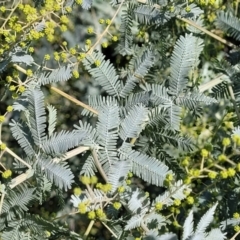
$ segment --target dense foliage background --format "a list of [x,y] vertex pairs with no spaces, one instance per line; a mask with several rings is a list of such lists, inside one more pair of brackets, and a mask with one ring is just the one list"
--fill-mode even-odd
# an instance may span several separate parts
[[[239,50],[238,45],[240,38],[239,1],[209,0],[110,1],[72,0],[61,1],[47,0],[17,0],[13,1],[0,1],[0,141],[1,198],[0,205],[1,223],[0,232],[1,239],[57,239],[178,239],[234,239],[240,234],[239,189],[239,174],[240,170],[239,155],[240,138],[239,87]],[[40,111],[45,103],[48,122],[45,127],[58,133],[51,149],[35,143],[36,156],[50,160],[60,158],[78,146],[90,147],[66,159],[73,178],[59,180],[65,173],[50,168],[51,173],[44,172],[46,165],[37,165],[40,160],[29,155],[22,139],[31,135],[31,114],[39,106]],[[126,153],[143,162],[143,168],[127,168],[125,175],[117,181],[116,189],[111,192],[115,186],[107,181],[99,169],[88,162],[95,149],[104,166],[102,148],[112,147],[113,141],[120,152],[119,162]],[[104,130],[118,140],[109,139],[109,147],[100,145],[107,138],[100,136],[108,115],[114,121],[114,106],[119,106],[119,124],[116,129]],[[170,171],[163,172],[163,183],[150,176],[154,173],[144,173],[144,168],[148,168],[147,162],[157,160],[164,164]],[[131,217],[138,215],[132,206],[127,201],[143,209],[148,206],[147,214],[156,213],[145,226],[141,222],[131,224]],[[70,139],[80,120],[96,128],[97,133],[81,129],[82,139],[77,143]],[[95,189],[101,192],[101,204],[83,199]],[[193,210],[196,233],[191,228],[191,210]],[[14,130],[18,122],[24,122],[27,126]],[[32,90],[35,83],[41,85],[41,90]],[[57,117],[51,123],[57,127],[49,127],[52,118],[57,111]],[[108,178],[112,170],[103,167]],[[36,103],[31,109],[23,102]],[[55,151],[57,144],[66,151]],[[94,140],[94,146],[89,144],[89,136]],[[116,158],[111,148],[110,160]],[[132,195],[139,191],[139,195],[133,200]],[[31,173],[26,169],[30,166],[35,170]],[[154,162],[149,168],[160,167]],[[132,129],[129,135],[124,127]],[[131,144],[131,150],[143,155],[135,154],[128,149]],[[60,131],[63,139],[56,138]],[[17,177],[25,175],[24,181]],[[215,228],[217,232],[206,233]],[[179,76],[179,83],[174,77]],[[105,82],[104,77],[111,79]],[[93,138],[98,134],[100,139]],[[112,89],[117,89],[115,94]]]

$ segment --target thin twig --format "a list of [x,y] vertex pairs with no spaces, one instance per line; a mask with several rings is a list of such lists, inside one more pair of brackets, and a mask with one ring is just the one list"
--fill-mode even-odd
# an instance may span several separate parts
[[150,231],[149,230],[147,226],[145,225],[143,221],[141,223],[142,230],[143,229],[146,233]]
[[69,100],[82,107],[97,115],[98,115],[98,112],[94,109],[88,105],[78,100],[64,92],[55,87],[51,86],[50,87],[49,85],[50,89],[66,98]]
[[110,232],[111,232],[114,237],[117,238],[119,237],[107,226],[108,225],[103,222],[101,222],[109,231]]
[[[32,168],[31,165],[30,165],[22,159],[11,150],[7,147],[5,149],[6,153],[7,152],[11,155],[16,159],[22,163],[30,169]],[[1,140],[0,142],[1,144]]]
[[25,74],[26,74],[26,70],[20,66],[16,64],[13,64],[13,67],[17,69],[19,71]]
[[11,13],[10,13],[1,27],[2,31],[3,29],[7,23],[8,21],[11,17],[14,12],[17,8],[20,3],[20,0],[16,5],[11,11]]
[[109,24],[103,32],[99,37],[93,46],[88,50],[87,54],[90,54],[88,55],[92,54],[92,53],[95,48],[99,43],[103,37],[108,31],[108,30],[110,27],[112,23],[116,17],[120,10],[124,2],[124,0],[122,0],[122,1],[119,6],[111,20]]
[[177,16],[178,19],[198,29],[206,34],[211,37],[228,46],[231,48],[237,48],[237,46],[230,42],[209,31],[202,27],[197,24],[191,20],[184,18],[180,17],[182,16]]
[[64,161],[73,157],[74,156],[78,155],[78,154],[88,150],[91,148],[89,147],[85,147],[81,146],[79,147],[67,152],[65,155],[65,157],[61,159],[57,158],[55,158],[54,157],[53,162],[59,163],[57,162]]
[[201,92],[201,93],[207,90],[209,90],[213,87],[223,82],[224,80],[220,78],[223,78],[224,76],[224,74],[222,74],[218,76],[217,77],[209,82],[202,84],[199,86],[199,92]]
[[5,198],[5,193],[3,193],[1,194],[0,207],[0,216],[1,214],[3,204],[4,196]]
[[240,233],[240,231],[236,232],[235,235],[229,240],[235,240],[236,238]]
[[95,149],[92,149],[92,155],[94,159],[96,165],[99,171],[99,172],[102,176],[106,183],[107,181],[107,177],[98,159],[98,157]]
[[13,179],[12,180],[9,186],[11,189],[12,189],[29,178],[31,176],[28,171],[30,170],[27,171],[18,176]]
[[240,115],[237,104],[236,103],[235,97],[234,94],[233,89],[231,85],[228,85],[228,87],[232,101],[234,105],[235,110],[239,121],[240,121]]
[[[182,16],[177,16],[177,20],[178,19],[198,29],[206,34],[211,37],[228,46],[232,48],[237,48],[237,46],[230,42],[209,31],[204,28],[200,26],[194,22],[188,19],[181,17]],[[143,3],[147,3],[147,0],[138,0],[138,2]],[[154,4],[155,8],[160,8],[160,5]]]
[[202,171],[204,167],[204,162],[205,158],[203,157],[202,157],[200,169]]
[[94,220],[90,220],[92,221],[90,222],[86,231],[84,234],[83,239],[86,240],[95,222]]

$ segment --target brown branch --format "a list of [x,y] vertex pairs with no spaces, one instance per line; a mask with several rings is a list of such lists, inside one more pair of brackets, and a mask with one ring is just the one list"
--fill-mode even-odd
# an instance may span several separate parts
[[83,103],[83,102],[80,101],[64,92],[55,87],[51,86],[50,87],[49,85],[50,89],[66,98],[69,100],[82,107],[97,115],[98,115],[98,112],[94,109],[88,105]]
[[232,48],[237,48],[237,46],[230,42],[209,31],[202,27],[198,25],[194,22],[191,20],[184,18],[180,17],[182,16],[177,16],[178,19],[198,29],[203,32],[209,36],[226,45]]

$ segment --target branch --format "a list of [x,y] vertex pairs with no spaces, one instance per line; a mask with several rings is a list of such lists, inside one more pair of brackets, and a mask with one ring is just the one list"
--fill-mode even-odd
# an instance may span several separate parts
[[25,173],[24,173],[18,176],[13,179],[12,180],[9,186],[12,189],[29,178],[32,177],[33,173],[34,175],[34,170],[32,169],[27,170]]
[[[27,163],[17,155],[11,150],[7,147],[5,149],[6,153],[7,152],[11,155],[16,159],[22,163],[30,169],[32,169],[31,165],[30,165]],[[0,143],[1,145],[1,141],[0,139]]]
[[182,16],[177,16],[177,20],[178,19],[184,22],[189,24],[203,32],[209,36],[230,47],[231,48],[237,48],[237,46],[230,42],[209,31],[202,27],[198,25],[194,22],[191,20],[184,18],[180,17]]
[[106,182],[107,182],[107,177],[98,159],[98,157],[95,149],[92,149],[92,155],[94,159],[96,165],[101,175]]
[[99,37],[93,46],[88,50],[87,54],[91,55],[91,54],[95,48],[99,43],[103,37],[108,31],[108,30],[110,27],[112,23],[116,17],[120,10],[124,2],[124,0],[122,0],[122,1],[119,6],[117,10],[111,20],[109,24],[103,32]]
[[94,220],[90,220],[92,221],[90,222],[86,231],[84,234],[83,239],[86,240],[93,226],[93,224],[96,222]]
[[[198,29],[206,34],[211,37],[228,46],[232,48],[237,48],[237,46],[230,42],[209,31],[202,27],[198,25],[194,22],[188,19],[184,18],[180,17],[182,16],[177,16],[177,20],[178,19]],[[138,2],[145,4],[147,3],[147,0],[138,0]],[[160,7],[161,9],[161,6],[156,4],[154,4],[154,7],[159,9]]]
[[0,216],[1,214],[3,204],[4,196],[5,198],[5,193],[2,193],[0,203]]
[[78,155],[78,154],[88,150],[91,148],[89,147],[85,147],[81,146],[79,147],[67,152],[65,155],[65,157],[60,159],[59,158],[55,158],[54,157],[53,162],[59,163],[60,161],[64,161],[71,158],[72,157]]
[[224,74],[222,74],[220,75],[214,79],[209,82],[202,84],[199,86],[199,92],[203,92],[210,89],[215,86],[223,82],[224,80],[220,78],[224,77]]
[[66,98],[69,100],[82,107],[97,115],[98,115],[98,112],[94,109],[88,105],[78,100],[64,92],[55,87],[51,86],[49,86],[50,89]]

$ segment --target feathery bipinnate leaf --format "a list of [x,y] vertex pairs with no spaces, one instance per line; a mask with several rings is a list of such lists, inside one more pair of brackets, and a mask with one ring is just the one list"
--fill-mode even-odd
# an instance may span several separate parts
[[222,11],[217,14],[217,18],[215,22],[216,26],[222,30],[228,33],[229,34],[238,41],[240,40],[240,20],[236,17],[230,12],[224,12]]
[[154,106],[171,106],[172,104],[172,100],[170,96],[169,96],[167,91],[169,91],[163,85],[157,84],[150,84],[146,83],[142,88],[146,91],[151,92],[151,94],[150,99]]
[[[116,71],[108,59],[107,62],[104,58],[106,57],[100,52],[94,52],[90,55],[87,55],[85,59],[84,57],[83,63],[86,69],[91,74],[93,78],[95,78],[98,82],[109,95],[116,96],[118,97],[119,95],[120,86],[119,77],[116,72]],[[96,60],[97,61],[101,62],[99,66],[95,66]]]
[[72,66],[73,65],[69,64],[65,66],[62,66],[62,67],[52,70],[54,71],[48,72],[50,71],[46,72],[42,71],[41,75],[38,78],[38,82],[40,85],[44,85],[49,84],[56,82],[65,81],[69,80],[72,76]]
[[119,29],[120,34],[120,40],[117,48],[119,53],[124,56],[126,55],[130,55],[134,52],[133,51],[131,48],[132,44],[133,36],[131,29],[133,24],[132,13],[132,9],[131,5],[128,5],[127,9],[123,11],[121,18],[121,25]]
[[178,96],[186,89],[188,80],[187,79],[189,71],[190,71],[196,62],[196,53],[200,53],[202,49],[202,42],[198,40],[198,38],[192,35],[186,34],[185,37],[181,36],[180,37],[176,43],[174,49],[170,62],[171,68],[171,74],[169,82],[169,94],[174,96]]
[[93,147],[96,143],[98,138],[98,135],[96,129],[92,127],[89,123],[85,122],[83,123],[80,119],[79,123],[79,127],[78,125],[74,125],[74,126],[77,130],[79,133],[83,133],[85,136],[84,144],[85,146],[89,146]]
[[121,106],[120,111],[121,115],[127,115],[127,111],[128,112],[136,105],[148,106],[150,99],[150,93],[145,91],[144,92],[132,93],[124,100],[123,106]]
[[14,227],[10,227],[6,228],[3,232],[2,230],[1,237],[1,239],[4,240],[10,240],[8,239],[15,240],[19,240],[20,238],[20,232],[19,234],[20,228],[19,230],[20,226],[12,226]]
[[131,212],[135,214],[142,215],[148,211],[149,209],[150,202],[145,193],[138,188],[133,192],[132,193],[130,199],[129,199],[127,204],[128,208]]
[[179,135],[179,133],[170,129],[162,129],[158,131],[154,137],[153,135],[153,139],[155,139],[155,141],[167,143],[173,145],[173,146],[181,149],[184,151],[192,151],[193,149],[193,143],[191,138],[187,136],[183,136]]
[[83,0],[83,3],[82,1],[81,6],[82,8],[87,10],[91,8],[93,1],[94,0]]
[[121,123],[120,130],[120,137],[121,137],[123,141],[125,141],[129,138],[134,138],[138,137],[138,136],[144,127],[145,122],[148,120],[148,116],[147,118],[148,113],[148,109],[141,105],[135,105],[129,112],[125,118]]
[[213,216],[216,208],[217,207],[217,203],[207,211],[202,217],[200,221],[197,226],[195,233],[196,234],[205,233],[206,230],[209,225],[213,220]]
[[95,165],[94,160],[91,154],[84,163],[84,164],[80,172],[80,175],[84,175],[90,177],[96,175],[95,172],[97,172],[97,169]]
[[4,200],[2,208],[2,214],[6,215],[7,219],[10,220],[16,217],[16,215],[19,216],[24,212],[26,212],[28,209],[27,204],[32,200],[35,198],[34,195],[35,188],[30,188],[21,185],[21,187],[18,187],[13,190],[10,191],[7,196]]
[[36,215],[29,215],[29,214],[25,216],[24,219],[21,220],[21,227],[28,227],[33,233],[38,234],[40,232],[44,233],[44,231],[49,230],[53,231],[57,231],[58,227],[59,226],[55,227],[54,224],[50,221],[48,221]]
[[182,240],[187,240],[188,238],[188,237],[192,236],[194,230],[193,227],[194,222],[193,221],[193,211],[190,211],[190,212],[184,223],[183,228],[183,233]]
[[46,114],[44,104],[44,97],[43,92],[39,89],[35,88],[37,89],[30,89],[27,91],[28,101],[29,118],[30,130],[32,133],[33,138],[36,145],[38,146],[41,144],[45,137],[46,119]]
[[240,224],[240,217],[238,218],[233,218],[227,219],[221,222],[220,223],[220,227],[223,231],[224,230],[228,227],[226,226],[235,226]]
[[127,177],[127,175],[131,168],[131,165],[129,161],[127,161],[121,160],[123,161],[118,161],[114,163],[111,165],[107,176],[108,180],[108,182],[112,185],[112,189],[111,192],[114,193],[119,186],[123,184],[122,183]]
[[[162,108],[167,110],[167,119],[168,123],[172,129],[177,130],[179,130],[180,122],[180,120],[181,108],[175,104],[172,98],[168,95],[167,90],[165,87],[158,84],[147,84],[142,88],[148,91],[151,91],[151,96],[150,98],[152,103],[156,106],[162,107]],[[151,119],[151,122],[155,120]]]
[[[115,97],[109,96],[93,95],[88,97],[88,105],[90,106],[97,111],[99,111],[101,107],[105,106],[106,105],[118,105],[118,102],[116,98]],[[82,113],[81,114],[85,116],[93,116],[94,114],[87,109],[83,109]]]
[[190,110],[196,109],[200,104],[204,104],[208,105],[210,104],[217,103],[217,100],[213,98],[207,96],[202,93],[196,92],[192,92],[187,94],[186,94],[183,96],[179,96],[176,101],[181,105],[189,109]]
[[138,7],[134,9],[134,13],[137,21],[141,24],[148,25],[156,24],[157,25],[162,25],[169,21],[171,18],[171,17],[168,12],[160,10],[153,6],[145,5],[139,5]]
[[141,79],[148,73],[149,69],[153,66],[154,62],[154,52],[150,49],[146,49],[141,55],[136,57],[134,62],[134,66],[133,72],[130,73],[132,74],[128,74],[127,79],[125,84],[121,90],[119,95],[124,98],[128,96],[131,93],[135,86],[138,81],[139,83],[139,79]]
[[154,108],[149,111],[148,118],[149,118],[148,125],[153,126],[161,126],[162,128],[167,125],[168,121],[167,123],[167,118],[168,114],[166,109],[162,107],[158,107]]
[[[46,231],[51,231],[52,235],[53,234],[59,230],[59,226],[55,226],[52,222],[45,220],[35,215],[25,214],[24,218],[16,219],[12,220],[14,221],[9,222],[8,226],[5,230],[1,236],[1,240],[26,240],[26,239],[30,240],[34,240],[39,239],[37,240],[42,240],[47,239],[43,236],[45,236]],[[22,235],[25,233],[23,233],[27,228],[28,230],[28,237],[30,238],[23,238],[26,236]],[[34,237],[33,239],[33,235],[34,233]]]
[[222,240],[226,239],[226,233],[222,233],[220,229],[216,228],[214,229],[212,229],[207,235],[205,239],[206,240]]
[[47,108],[49,113],[48,116],[49,116],[48,119],[48,135],[50,138],[55,130],[57,118],[57,111],[55,107],[51,105],[48,105]]
[[173,204],[175,199],[182,200],[186,198],[186,196],[184,193],[186,190],[190,192],[191,192],[191,190],[188,185],[183,184],[182,180],[180,180],[178,181],[162,194],[161,194],[155,198],[155,202],[160,202],[165,205],[168,206],[174,205]]
[[102,106],[99,112],[98,119],[97,128],[97,132],[99,135],[98,140],[99,144],[107,148],[108,149],[115,150],[117,138],[118,138],[118,129],[120,121],[119,112],[119,107],[115,105],[116,106],[110,105],[104,105],[106,106]]
[[126,230],[124,231],[133,229],[139,227],[140,227],[142,221],[144,216],[140,215],[135,215],[131,217],[127,222],[124,229]]
[[120,156],[121,154],[123,158],[128,159],[131,161],[132,165],[132,172],[136,175],[141,178],[145,181],[151,184],[154,184],[158,186],[163,186],[163,183],[167,174],[171,172],[168,167],[157,159],[146,155],[141,153],[134,150],[128,150],[120,148],[122,149],[119,149]]
[[191,20],[195,18],[201,14],[205,13],[204,12],[201,8],[194,3],[191,3],[188,5],[191,10],[190,12],[187,12],[185,8],[182,8],[182,4],[180,2],[179,6],[181,9],[180,13],[178,14],[180,14],[182,18],[191,18]]
[[34,61],[34,60],[31,55],[24,53],[26,52],[20,51],[22,52],[17,52],[12,55],[11,58],[11,62],[14,63],[23,63],[27,65],[31,65]]
[[176,234],[172,233],[168,233],[164,234],[157,238],[157,240],[178,240],[178,238]]
[[28,129],[26,125],[24,126],[19,122],[17,122],[13,119],[11,123],[9,124],[13,136],[18,142],[22,149],[24,150],[28,157],[34,156],[35,152],[33,148],[33,140],[29,131],[29,127]]
[[153,212],[148,213],[147,217],[144,219],[148,228],[151,229],[156,229],[156,228],[160,229],[161,227],[166,225],[167,223],[167,218],[162,215],[154,211],[151,211]]
[[217,228],[213,229],[208,233],[206,231],[213,219],[213,215],[215,211],[217,204],[216,204],[208,210],[202,217],[196,228],[195,232],[194,233],[193,226],[194,222],[193,221],[193,211],[190,212],[183,226],[183,235],[182,240],[189,240],[187,239],[196,240],[222,240],[226,239],[225,235],[227,234],[221,232],[221,230]]
[[75,181],[73,181],[74,176],[68,166],[66,162],[64,163],[58,163],[54,162],[49,159],[43,158],[38,158],[37,165],[40,171],[45,173],[47,177],[50,181],[56,183],[54,184],[60,188],[64,188],[66,190],[71,188],[71,184]]
[[97,140],[99,144],[103,148],[100,148],[98,152],[99,159],[106,173],[109,169],[113,161],[117,161],[118,160],[116,148],[118,137],[118,130],[120,121],[119,112],[119,107],[116,105],[104,105],[99,111],[98,120],[96,129],[98,134],[98,138]]
[[44,141],[43,141],[41,146],[44,152],[48,154],[61,154],[65,153],[70,149],[80,145],[81,142],[85,139],[86,133],[84,132],[77,131],[75,130],[71,132],[62,130],[64,131],[58,132],[60,133],[55,133],[48,139]]

